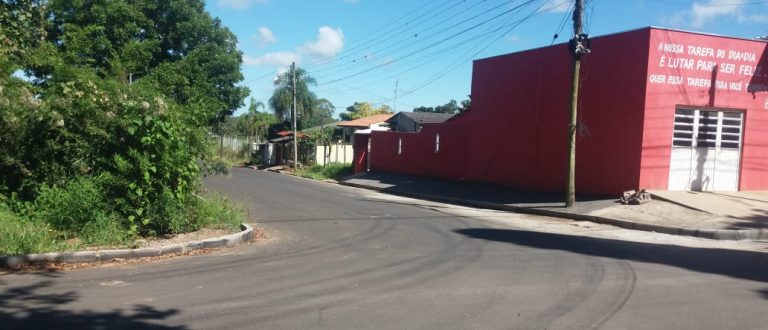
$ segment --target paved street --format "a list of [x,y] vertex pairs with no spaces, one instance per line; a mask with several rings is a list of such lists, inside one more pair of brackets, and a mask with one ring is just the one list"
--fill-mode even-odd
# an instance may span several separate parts
[[261,329],[651,329],[765,329],[768,325],[768,244],[764,242],[732,242],[631,231],[598,224],[474,209],[385,195],[369,191],[247,169],[234,169],[232,175],[206,178],[206,185],[247,205],[253,224],[269,233],[270,239],[205,255],[189,256],[145,264],[101,267],[56,273],[20,273],[0,276],[0,329],[40,328]]

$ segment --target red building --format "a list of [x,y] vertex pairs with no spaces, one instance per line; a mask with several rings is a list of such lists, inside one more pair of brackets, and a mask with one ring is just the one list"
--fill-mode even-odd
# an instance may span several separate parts
[[[576,169],[576,189],[582,193],[612,194],[631,189],[708,190],[768,190],[768,55],[764,41],[725,37],[655,28],[646,28],[591,39],[592,53],[582,58]],[[473,66],[471,110],[441,124],[425,125],[419,133],[371,132],[369,160],[365,141],[357,142],[357,168],[440,177],[449,179],[498,183],[517,188],[544,191],[563,191],[566,181],[567,131],[571,87],[572,62],[566,43],[479,60]]]

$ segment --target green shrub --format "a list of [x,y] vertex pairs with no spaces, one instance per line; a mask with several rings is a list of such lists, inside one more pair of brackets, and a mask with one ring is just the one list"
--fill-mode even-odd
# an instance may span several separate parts
[[127,227],[125,221],[121,221],[119,216],[105,198],[103,187],[104,181],[103,177],[82,176],[71,181],[62,186],[42,188],[29,213],[35,223],[44,223],[56,230],[66,239],[77,238],[80,243],[91,246],[121,246],[133,236]]
[[101,189],[97,180],[91,177],[80,177],[61,186],[48,187],[44,185],[34,203],[32,215],[34,221],[49,223],[54,229],[76,233],[95,219],[107,217],[111,213],[105,200]]

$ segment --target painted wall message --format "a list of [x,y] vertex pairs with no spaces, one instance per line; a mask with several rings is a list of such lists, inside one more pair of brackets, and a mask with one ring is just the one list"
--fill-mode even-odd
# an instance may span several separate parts
[[752,51],[747,51],[704,46],[700,45],[661,41],[655,45],[658,56],[656,62],[651,64],[648,80],[650,84],[658,85],[681,86],[729,91],[768,91],[768,84],[761,82],[755,82],[756,78],[768,78],[767,68],[759,63],[763,54]]

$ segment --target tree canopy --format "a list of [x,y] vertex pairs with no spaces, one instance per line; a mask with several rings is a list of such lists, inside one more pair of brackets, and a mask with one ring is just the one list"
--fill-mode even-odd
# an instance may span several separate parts
[[354,104],[346,108],[346,112],[340,113],[340,118],[343,120],[352,120],[371,116],[381,114],[392,114],[391,108],[387,105],[381,105],[380,107],[376,107],[372,104],[368,102],[355,102]]
[[313,111],[307,118],[302,121],[302,127],[305,128],[320,126],[323,124],[331,123],[336,121],[333,116],[335,110],[335,106],[328,100],[324,98],[316,100]]
[[456,100],[450,100],[449,102],[443,105],[439,105],[435,107],[427,107],[421,106],[413,109],[414,112],[428,112],[441,113],[454,114],[458,112],[462,112],[469,109],[470,101],[466,100],[462,101],[460,105]]
[[90,70],[100,77],[126,83],[134,82],[146,90],[158,91],[185,108],[193,118],[201,122],[210,122],[220,120],[242,106],[248,92],[247,88],[237,85],[243,78],[240,68],[242,61],[241,54],[236,47],[237,41],[235,35],[205,11],[203,0],[178,0],[156,1],[147,0],[125,1],[96,0],[91,1],[50,0],[47,5],[47,45],[38,50],[40,58],[27,66],[28,72],[37,78],[38,84],[44,85],[51,82],[51,74],[65,66],[72,66]]
[[[293,91],[291,71],[287,71],[278,75],[274,83],[275,89],[272,96],[269,100],[269,105],[276,117],[280,120],[286,122],[291,121],[291,107],[293,100],[292,89]],[[300,122],[312,115],[318,99],[314,92],[310,91],[310,86],[316,85],[316,80],[312,77],[308,75],[304,69],[298,67],[295,69],[296,81],[296,111],[299,117],[296,120]],[[301,127],[304,125],[297,125]]]

